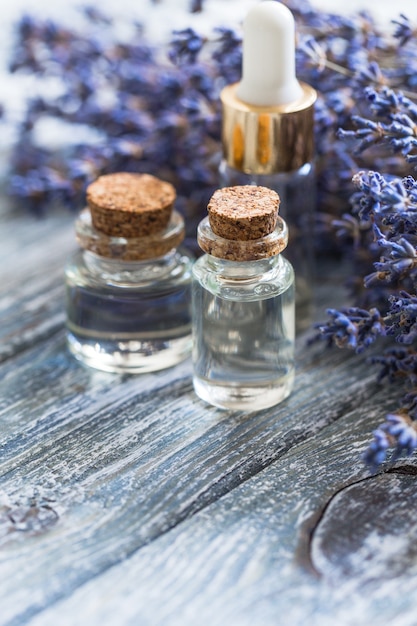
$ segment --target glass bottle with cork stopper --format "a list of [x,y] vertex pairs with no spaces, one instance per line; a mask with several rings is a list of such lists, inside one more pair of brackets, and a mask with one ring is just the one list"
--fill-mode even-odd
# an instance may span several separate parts
[[198,396],[209,403],[227,409],[259,410],[279,403],[288,396],[292,388],[294,376],[294,336],[295,332],[294,279],[293,268],[281,253],[286,247],[288,236],[286,224],[278,215],[279,197],[273,190],[259,186],[246,185],[220,189],[215,192],[208,205],[208,216],[198,226],[198,243],[205,254],[194,264],[192,294],[193,316],[193,345],[194,387]]
[[176,194],[172,185],[147,174],[135,174],[121,172],[100,177],[87,188],[87,206],[76,222],[76,237],[81,249],[69,260],[66,269],[66,279],[68,346],[73,355],[85,364],[98,369],[113,372],[139,373],[162,369],[173,365],[187,357],[191,350],[191,313],[190,292],[192,257],[186,250],[178,248],[184,237],[184,222],[182,216],[173,209]]

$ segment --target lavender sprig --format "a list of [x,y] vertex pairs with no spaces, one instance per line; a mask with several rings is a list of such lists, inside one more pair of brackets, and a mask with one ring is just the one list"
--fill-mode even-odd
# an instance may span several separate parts
[[356,154],[360,154],[369,148],[382,143],[388,144],[395,152],[399,152],[404,156],[408,157],[417,148],[417,108],[411,100],[403,95],[385,87],[378,91],[369,86],[364,92],[370,104],[370,109],[376,115],[377,120],[368,119],[354,114],[351,119],[356,130],[338,129],[338,138],[354,138],[359,140],[355,150]]
[[169,53],[169,57],[172,62],[178,65],[184,63],[195,63],[204,45],[204,39],[197,34],[191,27],[183,30],[174,31],[174,37],[172,41]]
[[404,46],[416,33],[416,29],[412,27],[411,23],[407,16],[403,14],[400,14],[399,18],[398,18],[392,22],[397,25],[393,36],[399,40],[400,46]]
[[[85,14],[91,25],[86,34],[28,17],[21,19],[12,67],[13,71],[29,71],[44,79],[51,75],[62,77],[65,92],[56,100],[44,100],[42,110],[35,111],[30,101],[24,126],[26,132],[24,144],[34,156],[31,164],[21,151],[16,152],[13,162],[14,171],[23,178],[17,194],[43,206],[55,196],[52,186],[34,198],[31,187],[24,188],[25,171],[37,170],[36,147],[32,131],[43,117],[55,117],[71,124],[85,124],[103,132],[103,152],[107,152],[107,159],[91,156],[91,146],[82,145],[73,158],[79,163],[81,154],[88,155],[85,170],[94,175],[114,169],[149,170],[166,177],[180,187],[180,201],[189,215],[196,213],[195,223],[199,217],[198,198],[206,198],[217,181],[217,156],[220,151],[220,120],[219,91],[224,84],[238,80],[240,75],[241,49],[240,25],[217,25],[211,37],[204,37],[191,28],[186,28],[174,34],[168,56],[173,64],[165,63],[146,39],[146,29],[138,25],[131,41],[118,41],[112,20],[100,11],[87,9]],[[316,143],[317,148],[320,207],[334,215],[345,213],[355,164],[344,142],[335,140],[335,129],[344,125],[353,113],[360,114],[354,96],[369,80],[390,79],[383,62],[391,49],[369,15],[363,14],[351,18],[317,11],[306,0],[302,3],[288,0],[288,4],[295,14],[300,38],[297,60],[299,77],[315,85],[323,96],[317,106]],[[199,146],[201,155],[195,166],[185,168],[186,154],[182,149],[182,138],[192,136],[191,147]],[[207,189],[198,191],[192,177],[194,170],[198,181],[207,181]],[[107,106],[103,106],[102,91],[114,101]],[[58,172],[71,180],[62,161]],[[56,154],[50,151],[49,167],[53,168]],[[201,10],[201,3],[192,3],[191,10]],[[396,81],[402,80],[397,71],[391,73]],[[74,192],[74,204],[81,195]],[[168,141],[163,135],[168,128]],[[411,70],[406,80],[412,80]],[[377,64],[374,59],[382,56]]]
[[[417,182],[410,176],[403,179],[388,177],[373,171],[360,171],[352,178],[358,190],[353,196],[352,209],[358,220],[335,220],[335,226],[344,237],[347,231],[340,226],[351,226],[357,234],[360,223],[368,227],[368,236],[372,236],[372,253],[378,257],[373,263],[375,271],[363,277],[364,285],[374,302],[384,294],[385,308],[382,313],[374,307],[368,311],[355,307],[339,310],[329,310],[330,320],[325,324],[318,325],[321,336],[328,343],[362,352],[382,336],[390,337],[407,348],[390,350],[382,357],[374,357],[373,361],[382,365],[380,378],[387,377],[392,381],[401,380],[410,388],[398,413],[388,415],[385,422],[374,432],[374,438],[365,455],[366,462],[375,466],[386,460],[388,449],[393,448],[392,461],[403,454],[410,455],[417,447],[417,372]],[[357,235],[355,253],[359,245],[364,242],[367,250],[371,249],[370,241],[363,240]]]
[[365,461],[370,465],[376,467],[384,462],[387,457],[387,450],[393,446],[394,450],[392,457],[392,462],[403,455],[410,456],[417,447],[417,422],[411,420],[407,413],[403,414],[388,414],[384,423],[379,426],[374,432],[374,439],[370,445],[364,456]]
[[401,291],[399,296],[391,296],[390,300],[391,306],[385,320],[387,325],[387,334],[396,335],[397,341],[402,344],[409,345],[417,344],[417,297]]
[[347,347],[353,349],[359,353],[374,343],[378,336],[385,335],[385,325],[384,320],[377,308],[374,308],[369,311],[356,307],[337,310],[328,308],[327,312],[331,319],[327,324],[317,326],[323,338],[341,348]]

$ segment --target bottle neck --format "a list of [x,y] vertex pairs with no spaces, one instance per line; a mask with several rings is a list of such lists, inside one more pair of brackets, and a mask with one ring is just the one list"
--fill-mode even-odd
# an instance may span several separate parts
[[82,252],[85,265],[89,272],[100,280],[110,284],[125,285],[151,283],[156,280],[160,280],[170,274],[176,263],[177,255],[177,251],[173,249],[163,256],[146,260],[126,261],[115,258],[111,258],[103,257],[89,250],[85,250]]
[[234,261],[223,259],[207,254],[207,264],[210,269],[215,272],[219,280],[245,281],[251,281],[267,274],[270,272],[279,270],[283,263],[283,257],[279,254],[263,259],[251,261]]
[[207,217],[200,222],[198,227],[197,236],[198,242],[202,250],[212,257],[219,259],[240,263],[267,260],[278,255],[285,249],[288,239],[288,232],[286,224],[282,218],[278,217],[275,229],[267,235],[258,239],[248,240],[226,239],[215,234],[210,225],[209,218]]
[[110,236],[94,228],[89,210],[85,209],[79,216],[75,226],[76,230],[76,237],[79,244],[85,251],[103,259],[103,263],[115,262],[122,263],[144,262],[151,263],[173,253],[178,246],[183,240],[185,235],[184,220],[178,212],[173,211],[168,225],[165,229],[151,235],[132,238]]

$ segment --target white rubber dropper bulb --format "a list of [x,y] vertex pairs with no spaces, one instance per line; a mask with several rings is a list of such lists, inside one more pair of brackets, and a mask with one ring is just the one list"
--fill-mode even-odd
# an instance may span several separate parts
[[295,27],[293,15],[287,7],[275,0],[264,0],[249,11],[243,23],[243,48],[242,79],[238,85],[236,93],[237,97],[245,103],[257,106],[275,106],[287,104],[295,101],[302,96],[302,90],[295,74]]

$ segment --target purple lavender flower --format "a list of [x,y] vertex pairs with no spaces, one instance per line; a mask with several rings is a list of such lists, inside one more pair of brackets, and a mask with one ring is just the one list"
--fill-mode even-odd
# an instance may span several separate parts
[[387,451],[391,444],[391,440],[384,429],[380,427],[373,432],[374,438],[364,454],[364,461],[371,467],[375,468],[382,464],[386,459]]
[[379,465],[386,460],[388,447],[394,447],[392,460],[394,461],[403,455],[409,456],[414,452],[417,447],[417,422],[412,421],[406,412],[403,414],[388,414],[385,421],[374,433],[374,439],[371,443],[365,454],[365,461],[369,464],[375,466]]
[[364,92],[370,104],[370,109],[378,119],[374,120],[358,115],[351,116],[354,129],[338,129],[338,137],[343,139],[352,138],[359,140],[355,149],[356,154],[360,154],[366,150],[378,144],[388,144],[394,152],[398,152],[407,157],[412,157],[417,148],[416,124],[417,120],[417,106],[400,92],[395,92],[385,87],[378,90],[369,86]]
[[378,380],[381,381],[386,378],[391,382],[397,382],[400,378],[404,378],[408,375],[413,359],[413,354],[406,348],[395,347],[393,348],[386,349],[383,355],[370,357],[370,362],[381,366],[380,371],[378,376]]
[[203,12],[203,5],[204,4],[203,0],[192,0],[191,2],[190,11],[193,13]]
[[386,317],[387,329],[387,334],[396,335],[396,340],[400,343],[407,345],[417,344],[417,297],[401,291],[399,296],[390,296],[390,302],[391,306],[389,312]]
[[[400,380],[415,388],[417,381],[417,262],[417,182],[412,176],[400,178],[373,171],[360,171],[352,177],[357,190],[352,198],[352,212],[360,218],[356,222],[344,216],[343,220],[333,220],[339,235],[354,242],[354,252],[360,258],[364,251],[370,261],[375,254],[376,259],[371,261],[375,271],[364,276],[364,285],[374,303],[382,297],[385,301],[381,314],[375,315],[375,306],[358,318],[355,308],[330,311],[333,320],[319,327],[323,339],[342,347],[352,347],[358,352],[371,345],[379,335],[387,335],[408,348],[389,349],[382,357],[374,357],[372,361],[382,365],[380,379],[387,377],[392,381]],[[369,87],[366,92],[375,119],[352,116],[357,130],[339,131],[338,136],[344,140],[352,138],[359,139],[358,154],[377,145],[385,144],[395,152],[399,151],[410,160],[414,159],[410,152],[416,147],[415,126],[417,111],[415,105],[401,94],[385,88],[378,91]],[[388,415],[385,422],[374,433],[374,438],[365,454],[365,462],[375,467],[386,461],[388,448],[393,448],[392,461],[403,454],[410,455],[417,447],[417,394],[413,389],[407,395],[402,409],[397,413]],[[376,322],[375,326],[369,323],[371,311]],[[360,224],[369,237],[361,237]]]
[[222,85],[236,83],[240,78],[241,73],[242,53],[241,47],[242,45],[242,38],[232,29],[224,27],[216,27],[214,30],[215,44],[215,48],[213,52],[212,57],[216,64],[218,69],[218,75]]
[[349,347],[359,353],[371,345],[376,340],[378,336],[385,334],[385,330],[384,321],[379,311],[375,308],[368,311],[355,307],[339,310],[328,309],[327,312],[331,319],[326,325],[316,325],[325,340],[330,344],[333,343],[340,348]]
[[174,31],[174,38],[171,43],[171,47],[169,53],[169,57],[172,62],[176,64],[187,63],[195,63],[205,41],[191,28],[187,28],[179,31]]
[[393,24],[396,24],[396,28],[394,33],[394,37],[398,39],[400,46],[404,46],[415,34],[415,30],[413,30],[412,26],[409,19],[403,14],[400,14],[400,17],[394,20],[392,20]]

